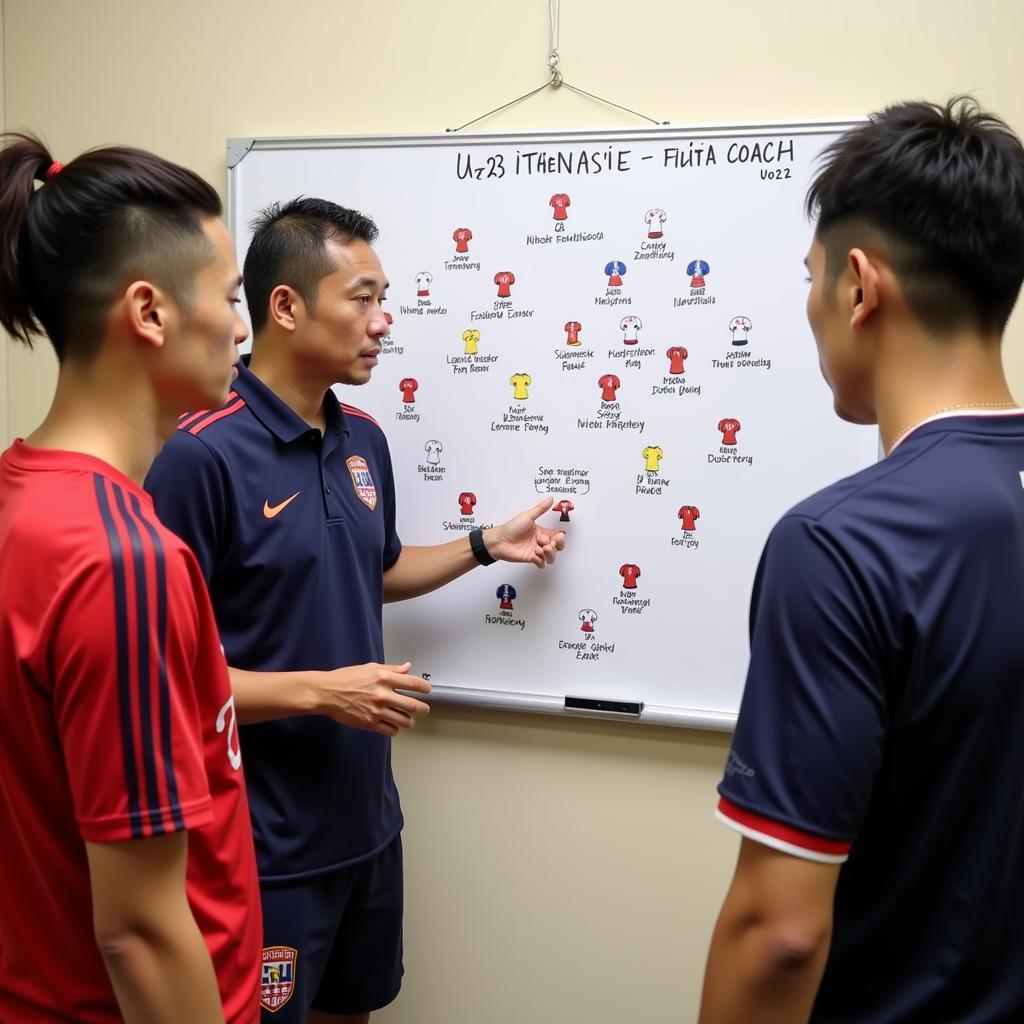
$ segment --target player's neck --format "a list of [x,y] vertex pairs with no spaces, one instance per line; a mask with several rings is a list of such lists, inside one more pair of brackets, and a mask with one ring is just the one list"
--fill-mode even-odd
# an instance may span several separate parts
[[885,347],[875,380],[876,407],[883,446],[887,452],[912,427],[936,414],[960,411],[1010,409],[1015,404],[1005,377],[998,336],[983,337],[975,333],[965,333],[940,339],[920,335]]
[[254,344],[248,368],[257,378],[306,423],[322,432],[327,428],[323,405],[329,385],[319,380],[305,379],[289,361],[277,354],[284,351],[283,346],[271,345]]
[[43,448],[75,452],[99,458],[140,485],[167,437],[174,431],[178,417],[173,412],[161,411],[150,383],[143,374],[113,373],[98,360],[84,367],[66,363],[61,368],[53,401],[43,423],[26,438],[26,443]]

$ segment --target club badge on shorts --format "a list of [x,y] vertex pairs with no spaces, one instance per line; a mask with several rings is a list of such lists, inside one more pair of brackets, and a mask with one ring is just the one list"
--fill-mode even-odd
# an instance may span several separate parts
[[260,1005],[266,1011],[274,1013],[287,1003],[293,994],[294,990],[298,953],[296,948],[284,946],[263,947],[261,968]]
[[376,509],[377,499],[377,491],[373,479],[366,461],[362,456],[354,455],[346,460],[356,495],[371,510]]

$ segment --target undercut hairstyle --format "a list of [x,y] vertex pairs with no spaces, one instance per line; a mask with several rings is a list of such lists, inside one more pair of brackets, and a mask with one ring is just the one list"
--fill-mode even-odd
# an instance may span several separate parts
[[285,204],[275,203],[261,212],[250,225],[254,233],[244,261],[243,274],[244,288],[253,334],[258,335],[268,323],[270,296],[276,287],[284,285],[294,289],[311,311],[315,310],[320,280],[337,269],[326,247],[329,240],[346,245],[357,238],[371,245],[379,235],[377,227],[370,217],[327,200],[305,197],[299,197]]
[[826,251],[826,287],[830,290],[844,267],[850,248],[878,247],[894,270],[911,313],[938,337],[969,326],[1001,334],[1015,304],[1024,276],[1024,149],[1020,140],[1001,119],[981,109],[974,99],[961,95],[942,105],[920,102],[902,103],[871,116],[866,124],[848,131],[823,153],[824,165],[810,187],[805,204],[808,216],[817,216],[816,236]]
[[185,312],[190,312],[195,273],[214,258],[213,247],[203,230],[202,218],[220,216],[222,203],[214,189],[195,173],[146,151],[125,147],[91,149],[63,167],[55,162],[44,144],[30,134],[6,134],[0,154],[0,323],[15,338],[31,347],[34,335],[46,332],[60,360],[88,361],[99,348],[111,306],[121,290],[134,280],[146,280],[168,291]]

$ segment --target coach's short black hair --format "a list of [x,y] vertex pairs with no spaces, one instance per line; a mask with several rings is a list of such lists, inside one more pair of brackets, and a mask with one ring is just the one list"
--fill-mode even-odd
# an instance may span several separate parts
[[276,203],[262,211],[251,224],[254,234],[244,261],[243,280],[253,333],[258,334],[265,328],[269,315],[269,300],[273,289],[283,284],[293,288],[310,308],[315,307],[320,280],[335,269],[326,248],[327,240],[334,240],[346,244],[357,238],[371,244],[377,237],[378,229],[370,217],[327,200],[300,197],[284,204]]
[[1014,305],[1024,277],[1024,149],[1019,139],[999,117],[982,110],[974,99],[962,95],[942,105],[914,101],[890,107],[839,138],[824,154],[825,163],[809,189],[806,202],[808,215],[817,215],[817,237],[826,250],[827,281],[834,282],[853,246],[877,245],[887,254],[912,313],[936,335],[947,334],[969,325],[1001,333]]

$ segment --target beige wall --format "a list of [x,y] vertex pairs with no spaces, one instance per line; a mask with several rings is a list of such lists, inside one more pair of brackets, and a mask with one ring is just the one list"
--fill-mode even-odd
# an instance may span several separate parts
[[[707,936],[732,867],[736,841],[710,818],[727,740],[719,735],[440,709],[394,750],[407,814],[407,984],[399,1004],[379,1017],[387,1024],[498,1024],[693,1020]],[[443,2],[320,0],[5,0],[4,53],[6,126],[41,131],[60,160],[105,141],[144,145],[193,167],[224,188],[224,141],[229,136],[434,131],[459,124],[544,82],[547,36],[545,0],[447,0]],[[696,5],[667,0],[564,0],[561,39],[563,72],[574,84],[673,123],[842,117],[905,98],[971,91],[1024,132],[1024,99],[1018,69],[1024,10],[1015,0],[977,0],[966,14],[961,0],[867,0],[853,7],[798,0],[773,5],[754,0]],[[480,125],[488,130],[592,127],[640,123],[564,90],[546,93]],[[12,350],[8,362],[6,430],[23,436],[42,417],[52,389],[55,362],[44,344],[34,354]],[[1018,394],[1024,396],[1024,319],[1018,312],[1007,339],[1007,363]]]

